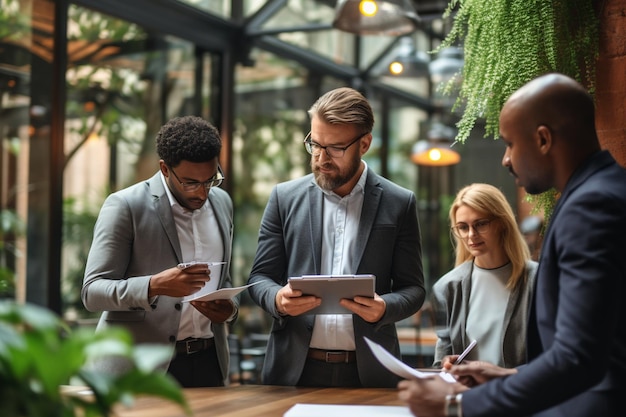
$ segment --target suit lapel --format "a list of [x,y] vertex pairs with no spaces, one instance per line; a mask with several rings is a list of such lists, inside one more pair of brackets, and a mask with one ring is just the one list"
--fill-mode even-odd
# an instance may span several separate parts
[[379,182],[375,174],[368,169],[365,187],[363,204],[358,229],[354,255],[356,260],[357,270],[360,265],[370,233],[374,224],[383,192],[382,188],[379,186]]
[[148,185],[153,198],[153,202],[155,210],[169,240],[175,252],[179,262],[182,262],[182,253],[175,224],[171,210],[171,206],[162,182],[160,172],[156,172],[158,173],[148,180]]
[[[600,151],[592,156],[579,168],[573,174],[558,199],[554,209],[551,214],[551,218],[545,231],[544,242],[540,256],[540,260],[543,255],[544,250],[547,250],[548,245],[545,243],[548,242],[551,236],[551,229],[552,219],[556,218],[557,215],[564,203],[571,194],[592,175],[598,171],[611,164],[614,160],[608,151]],[[537,281],[535,281],[535,288],[537,284]]]
[[314,265],[314,270],[316,274],[321,274],[321,253],[322,243],[323,221],[323,193],[315,184],[311,183],[308,188],[309,210],[309,222],[310,234],[312,241],[311,243],[312,257]]
[[[217,198],[217,194],[209,195],[209,203],[214,213],[216,219],[223,244],[224,249],[223,260],[229,262],[231,255],[231,247],[229,243],[231,240],[231,226],[230,211],[228,207],[224,204],[224,200],[220,198]],[[226,273],[229,269],[229,265],[227,265],[221,269],[222,272],[220,282],[223,282]]]

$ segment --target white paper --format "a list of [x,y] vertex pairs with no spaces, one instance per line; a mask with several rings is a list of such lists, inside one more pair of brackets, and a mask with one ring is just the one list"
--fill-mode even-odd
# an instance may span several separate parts
[[338,405],[316,404],[307,404],[297,403],[286,412],[282,417],[344,417],[348,416],[369,417],[413,417],[408,407],[398,406],[362,405]]
[[261,281],[243,286],[231,288],[223,288],[215,291],[211,291],[207,292],[201,290],[195,293],[190,295],[183,298],[182,302],[197,301],[208,301],[220,299],[230,299],[234,297],[241,292],[247,288],[251,286],[259,283]]
[[221,269],[223,265],[227,264],[227,262],[205,261],[191,261],[191,262],[179,264],[177,267],[183,270],[197,264],[205,265],[210,271],[212,277],[218,277],[214,279],[212,278],[206,282],[203,288],[196,292],[183,298],[183,302],[191,301],[212,293],[216,291],[219,283],[219,278],[221,275]]
[[364,338],[374,355],[381,364],[390,371],[397,375],[406,379],[412,379],[419,378],[421,379],[430,378],[438,375],[447,382],[452,383],[456,382],[455,378],[450,374],[442,371],[438,373],[422,372],[409,366],[395,357],[379,344],[372,341],[366,337]]

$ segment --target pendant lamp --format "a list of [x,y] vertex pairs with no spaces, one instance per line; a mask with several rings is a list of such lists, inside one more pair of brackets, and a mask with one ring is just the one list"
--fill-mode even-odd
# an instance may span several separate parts
[[400,36],[413,32],[417,27],[419,18],[410,0],[338,0],[336,6],[333,27],[337,29],[359,35],[377,35]]

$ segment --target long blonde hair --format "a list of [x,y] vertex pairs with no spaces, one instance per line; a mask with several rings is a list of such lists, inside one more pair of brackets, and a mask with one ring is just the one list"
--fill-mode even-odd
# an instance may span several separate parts
[[[526,261],[530,259],[529,249],[519,229],[512,210],[503,193],[497,188],[491,185],[483,183],[475,183],[462,188],[458,193],[449,210],[450,226],[455,226],[457,210],[462,206],[466,206],[491,218],[496,224],[500,233],[500,243],[512,265],[512,272],[507,284],[507,288],[515,288],[519,283],[524,284],[527,276],[523,273],[526,266]],[[460,238],[452,234],[455,240],[456,254],[456,266],[474,258]]]

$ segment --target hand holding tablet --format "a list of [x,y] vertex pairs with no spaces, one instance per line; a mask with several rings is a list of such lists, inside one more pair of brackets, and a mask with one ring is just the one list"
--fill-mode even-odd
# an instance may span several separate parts
[[353,299],[357,296],[374,297],[375,287],[375,276],[370,274],[364,274],[362,275],[304,275],[300,277],[293,277],[289,278],[289,283],[293,289],[301,291],[303,295],[313,295],[322,299],[321,305],[307,312],[307,314],[354,314],[340,305],[339,302],[342,298]]

